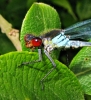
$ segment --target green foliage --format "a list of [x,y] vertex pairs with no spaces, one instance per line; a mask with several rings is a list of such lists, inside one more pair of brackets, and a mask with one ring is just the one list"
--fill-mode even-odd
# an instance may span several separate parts
[[[72,61],[70,65],[70,69],[76,74],[77,78],[74,75],[66,66],[60,63],[56,60],[55,61],[57,65],[57,68],[46,78],[44,83],[45,89],[46,90],[41,91],[41,86],[39,82],[52,66],[48,59],[43,55],[43,58],[45,62],[37,63],[33,65],[23,66],[25,67],[18,68],[18,65],[25,61],[34,60],[38,58],[37,53],[22,52],[18,52],[10,53],[0,56],[0,100],[12,100],[10,99],[19,100],[38,100],[36,99],[43,100],[54,100],[54,98],[58,100],[84,100],[81,88],[82,87],[84,93],[89,95],[85,95],[86,99],[86,100],[90,100],[91,98],[90,94],[91,96],[90,75],[91,71],[90,70],[90,61],[91,63],[90,54],[90,48],[83,48]],[[90,8],[91,2],[90,0],[39,0],[24,0],[26,1],[18,0],[0,0],[0,14],[1,14],[11,23],[12,23],[13,27],[16,28],[20,29],[22,21],[28,9],[32,4],[35,1],[47,3],[53,6],[58,12],[62,23],[62,27],[66,27],[75,23],[78,21],[84,20],[90,18],[91,18]],[[23,50],[29,50],[24,47],[24,45],[23,36],[28,32],[33,32],[33,34],[45,33],[47,31],[53,28],[59,28],[59,23],[60,22],[55,22],[54,27],[50,28],[50,25],[46,28],[41,27],[37,26],[39,28],[28,28],[33,25],[31,25],[28,27],[26,26],[31,19],[27,17],[24,18],[28,20],[27,21],[23,21],[24,25],[23,23],[21,33],[22,46]],[[0,54],[3,54],[7,52],[14,51],[15,49],[10,42],[5,36],[0,33]],[[31,11],[31,13],[35,11],[37,15],[36,10],[41,9],[41,14],[43,9],[44,9],[44,16],[46,15],[46,12],[49,13],[47,10],[45,12],[45,9],[40,7],[40,8]],[[47,21],[43,21],[42,15],[41,17],[40,15],[41,20],[41,24],[42,23]],[[34,25],[38,25],[38,23],[36,23],[36,17],[34,20]],[[30,10],[27,14],[27,16],[30,15]],[[53,18],[57,17],[54,14]],[[63,56],[59,56],[63,58],[64,58],[64,54]],[[81,86],[80,88],[79,83],[80,82]],[[47,96],[50,95],[50,98]],[[78,77],[79,82],[77,80]],[[53,10],[52,13],[54,12],[56,14]],[[59,20],[59,19],[60,18],[56,19]]]
[[75,20],[76,18],[76,17],[73,11],[69,2],[67,1],[69,0],[51,0],[54,4],[58,5],[66,9],[68,10],[66,11],[70,12],[68,13],[72,15]]
[[91,61],[90,63],[91,59],[91,54],[90,56],[91,52],[91,47],[87,47],[85,48],[84,48],[75,56],[70,65],[70,69],[76,74],[83,89],[85,94],[91,95],[91,79],[90,81],[91,75]]
[[24,51],[22,52],[13,52],[0,56],[0,96],[1,100],[38,100],[84,100],[83,97],[82,91],[78,81],[74,74],[70,71],[67,67],[56,60],[55,60],[57,67],[44,81],[43,83],[44,87],[44,89],[42,89],[42,85],[41,85],[40,81],[48,72],[53,66],[52,65],[46,56],[43,55],[43,62],[35,63],[33,63],[29,65],[18,67],[22,62],[25,62],[30,60],[33,61],[36,59],[38,59],[38,54],[36,53]]
[[[55,99],[60,100],[84,100],[84,96],[80,85],[77,79],[73,73],[64,65],[56,60],[55,61],[57,67],[54,70],[51,74],[44,79],[43,84],[40,83],[40,81],[50,70],[53,67],[48,58],[43,54],[43,61],[38,63],[34,63],[22,66],[19,66],[23,63],[21,62],[35,61],[35,59],[38,59],[38,55],[37,53],[22,51],[24,52],[13,52],[0,56],[0,65],[1,63],[0,72],[0,87],[1,85],[0,94],[0,98],[7,100],[11,99],[16,100],[38,100],[36,99],[43,100],[51,100]],[[31,14],[33,10],[37,8],[39,13],[41,13],[41,10],[42,9],[43,10],[48,8],[51,12],[54,12],[56,16],[56,11],[49,6],[41,3],[42,4],[35,3],[30,9],[24,20],[25,20],[30,17],[27,15],[31,15],[32,17],[32,18],[36,16],[35,15]],[[54,21],[54,23],[56,19],[55,20],[51,21],[49,26],[45,20],[44,21],[43,25],[47,27],[44,28],[43,26],[44,32],[47,28],[47,32],[50,29],[58,27],[60,25],[60,21],[59,24],[57,26],[51,25],[51,23]],[[32,31],[29,28],[26,30],[24,30],[26,34],[27,30]],[[24,33],[22,31],[21,33],[21,36],[22,38]],[[27,24],[26,21],[24,21],[23,24]],[[46,13],[50,16],[50,12]],[[42,89],[42,84],[44,87],[43,91]],[[51,20],[51,17],[48,16],[48,17]],[[38,9],[39,6],[41,9]],[[23,29],[21,30],[23,31],[24,28],[22,27]],[[42,14],[44,15],[43,18],[46,15]],[[58,18],[59,21],[59,19],[57,16],[56,18]],[[40,33],[39,29],[38,32]],[[26,25],[21,25],[24,26]],[[46,17],[47,19],[47,15]],[[35,25],[34,23],[33,25]],[[7,92],[8,91],[10,92]]]
[[90,17],[91,17],[91,0],[83,0],[83,2],[79,1],[77,3],[77,8],[76,6],[77,13],[78,15],[81,20],[86,19]]
[[21,26],[22,20],[24,17],[27,10],[27,1],[26,0],[22,2],[22,0],[0,0],[0,8],[1,6],[0,10],[0,14],[4,16],[3,17],[7,19],[10,23],[12,23],[14,28],[20,28]]

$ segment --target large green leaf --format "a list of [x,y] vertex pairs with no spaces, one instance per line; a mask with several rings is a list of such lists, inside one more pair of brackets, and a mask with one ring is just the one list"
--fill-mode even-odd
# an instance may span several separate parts
[[79,80],[80,84],[81,84],[85,94],[91,95],[91,47],[86,47],[84,48],[75,56],[70,65],[71,70],[76,74]]
[[25,47],[24,38],[25,34],[30,33],[34,35],[38,36],[47,32],[51,30],[56,28],[60,28],[60,20],[58,14],[55,9],[48,5],[41,3],[34,3],[29,10],[26,15],[22,25],[21,32],[21,39],[22,49],[25,50],[29,50]]
[[[83,97],[82,91],[78,81],[74,74],[64,65],[60,63],[56,60],[55,61],[57,66],[54,70],[50,75],[46,77],[43,83],[44,85],[44,89],[42,89],[42,85],[40,84],[40,80],[46,75],[51,68],[53,68],[52,64],[50,62],[45,55],[44,57],[43,55],[43,59],[44,61],[36,63],[32,63],[28,65],[26,65],[19,67],[19,65],[23,62],[29,61],[33,61],[39,58],[37,53],[30,53],[26,51],[22,51],[24,52],[13,52],[0,56],[0,96],[1,100],[84,100]],[[49,65],[51,66],[48,66]]]

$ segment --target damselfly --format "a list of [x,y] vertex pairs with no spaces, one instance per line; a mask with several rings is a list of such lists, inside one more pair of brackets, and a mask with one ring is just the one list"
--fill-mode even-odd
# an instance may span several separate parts
[[[34,36],[30,33],[25,35],[24,40],[25,40],[25,44],[27,48],[31,48],[32,50],[37,47],[38,48],[39,58],[39,59],[33,62],[37,62],[42,61],[42,57],[41,50],[42,44],[44,47],[44,52],[47,57],[48,57],[51,62],[53,66],[53,67],[41,80],[41,84],[45,78],[55,69],[56,65],[54,61],[50,55],[49,53],[54,49],[57,48],[68,48],[72,47],[75,48],[87,46],[91,46],[91,42],[81,41],[79,41],[79,39],[88,40],[91,38],[91,19],[88,20],[80,22],[77,23],[68,28],[61,30],[63,29],[56,29],[44,34],[44,35],[38,37]],[[30,62],[24,62],[20,65],[31,64],[31,62]]]

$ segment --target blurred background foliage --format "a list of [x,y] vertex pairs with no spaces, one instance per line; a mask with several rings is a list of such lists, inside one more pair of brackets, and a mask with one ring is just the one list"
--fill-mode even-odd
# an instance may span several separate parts
[[[42,2],[50,5],[56,9],[59,14],[59,15],[62,25],[62,26],[60,27],[65,28],[79,21],[80,21],[84,20],[89,19],[91,18],[91,0],[0,0],[0,14],[9,22],[14,26],[12,27],[20,30],[21,28],[22,22],[25,15],[27,11],[31,6],[33,2]],[[17,50],[15,48],[9,39],[7,38],[5,34],[1,33],[1,30],[0,33],[0,54],[4,54],[8,52],[15,51]],[[74,53],[74,54],[78,52],[79,51],[77,48],[76,50],[72,50],[71,52],[71,50],[63,51],[63,53],[61,53],[61,57],[60,60],[62,60],[65,64],[64,60],[66,57],[65,52],[69,52],[67,53],[71,56],[67,58],[69,59],[68,60],[73,57],[72,52]],[[87,96],[86,97],[87,100],[91,100],[91,97]]]

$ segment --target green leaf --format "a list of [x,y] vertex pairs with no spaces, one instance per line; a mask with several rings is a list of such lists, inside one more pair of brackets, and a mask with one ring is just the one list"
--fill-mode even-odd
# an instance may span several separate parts
[[34,35],[38,36],[47,32],[53,29],[60,28],[60,20],[58,14],[55,9],[48,5],[41,3],[34,3],[29,10],[26,15],[22,25],[21,32],[21,39],[22,49],[25,50],[29,50],[25,47],[24,38],[25,34],[30,33]]
[[86,47],[84,48],[75,56],[70,65],[70,68],[77,76],[81,85],[82,85],[83,91],[84,89],[85,94],[91,95],[91,47]]
[[77,13],[79,17],[81,20],[86,19],[90,17],[91,17],[91,0],[81,0],[83,1],[78,1],[76,9],[77,9]]
[[71,15],[72,15],[75,20],[77,19],[73,11],[69,2],[67,1],[69,0],[51,0],[53,3],[65,8],[65,10],[66,8]]
[[[52,64],[50,62],[47,58],[46,56],[43,56],[44,61],[36,63],[33,63],[19,67],[19,66],[22,62],[31,61],[29,60],[34,61],[39,58],[37,53],[33,53],[25,51],[22,52],[13,52],[0,56],[0,98],[3,98],[0,100],[84,100],[83,97],[82,91],[78,81],[74,74],[64,65],[60,63],[56,60],[55,61],[57,66],[50,75],[46,77],[43,83],[44,84],[44,88],[42,91],[42,85],[40,84],[40,80],[46,75],[51,68],[53,68]],[[48,66],[49,65],[51,66]]]

